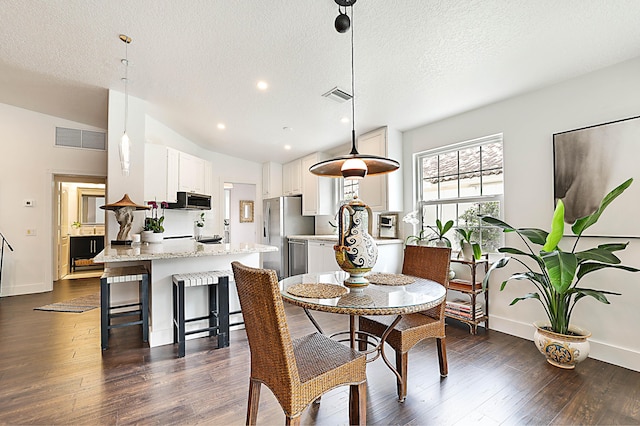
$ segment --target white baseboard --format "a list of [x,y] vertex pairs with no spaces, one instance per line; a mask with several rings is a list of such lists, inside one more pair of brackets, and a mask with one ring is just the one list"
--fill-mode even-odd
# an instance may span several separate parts
[[3,286],[0,297],[13,296],[30,294],[41,293],[47,292],[52,290],[51,288],[45,289],[45,285],[42,282],[38,283],[27,284],[13,287]]
[[[590,353],[589,357],[595,359],[636,371],[640,372],[640,353],[630,349],[612,345],[590,337]],[[528,340],[533,341],[534,328],[532,324],[515,321],[501,317],[491,315],[490,318],[490,329],[498,331]]]

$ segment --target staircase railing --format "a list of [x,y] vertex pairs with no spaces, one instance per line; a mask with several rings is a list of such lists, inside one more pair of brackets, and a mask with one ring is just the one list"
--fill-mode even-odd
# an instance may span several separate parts
[[1,294],[2,282],[2,272],[3,264],[4,252],[5,244],[11,251],[15,251],[13,249],[2,233],[0,233],[0,236],[2,240],[0,243],[0,292]]

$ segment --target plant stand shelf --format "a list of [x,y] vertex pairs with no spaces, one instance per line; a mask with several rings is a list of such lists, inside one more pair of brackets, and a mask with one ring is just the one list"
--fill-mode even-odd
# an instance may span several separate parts
[[[489,305],[488,288],[482,289],[482,279],[484,275],[480,277],[478,275],[479,269],[483,270],[484,274],[488,273],[489,265],[488,256],[485,254],[482,259],[478,260],[467,261],[462,259],[452,258],[451,262],[465,265],[469,267],[471,280],[453,279],[449,280],[449,290],[459,292],[468,296],[470,300],[470,307],[468,315],[461,314],[457,314],[448,309],[445,310],[445,316],[465,323],[469,325],[471,334],[477,334],[477,327],[479,323],[483,323],[487,331],[489,327]],[[485,302],[484,312],[480,313],[476,312],[477,295],[484,294]]]

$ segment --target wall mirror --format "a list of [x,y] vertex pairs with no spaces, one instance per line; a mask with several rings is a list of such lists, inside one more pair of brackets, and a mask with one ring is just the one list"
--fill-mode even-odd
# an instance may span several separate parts
[[78,214],[79,222],[83,225],[102,225],[105,221],[105,210],[100,209],[99,207],[105,204],[105,193],[104,189],[96,188],[84,188],[80,187],[77,189],[78,195]]
[[240,200],[240,223],[247,222],[254,222],[254,202],[247,200]]

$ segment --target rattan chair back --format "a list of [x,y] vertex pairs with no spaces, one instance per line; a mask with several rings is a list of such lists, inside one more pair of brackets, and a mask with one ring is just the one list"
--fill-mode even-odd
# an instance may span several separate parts
[[[446,376],[448,372],[446,356],[445,314],[446,300],[441,304],[429,310],[403,316],[401,320],[388,335],[386,341],[396,352],[396,367],[400,375],[397,381],[398,395],[401,402],[405,400],[407,393],[408,365],[408,351],[421,341],[427,338],[435,338],[437,343],[439,364],[441,376]],[[405,249],[402,273],[434,281],[448,288],[448,279],[450,263],[451,249],[446,247],[408,246]],[[379,336],[383,334],[393,321],[393,317],[383,317],[371,316],[369,317],[361,317],[359,322],[360,330]]]
[[276,274],[274,270],[259,269],[247,267],[235,261],[232,265],[251,354],[251,377],[268,385],[276,395],[284,406],[288,406],[289,391],[279,392],[279,389],[288,390],[300,381],[289,330]]
[[[436,282],[448,289],[451,249],[446,247],[414,246],[410,245],[405,248],[402,272],[404,274],[431,280]],[[442,319],[443,323],[442,326],[444,329],[444,318],[446,302],[422,313],[437,319]]]
[[431,280],[439,283],[448,288],[448,279],[450,264],[451,249],[447,247],[414,246],[410,245],[405,247],[402,273],[405,274]]
[[327,391],[339,386],[350,385],[349,416],[350,424],[366,424],[366,356],[316,332],[292,341],[286,320],[286,316],[275,271],[248,267],[234,261],[232,265],[251,354],[251,372],[246,424],[256,424],[259,401],[260,387],[262,383],[269,387],[284,410],[287,424],[298,424],[303,410]]

